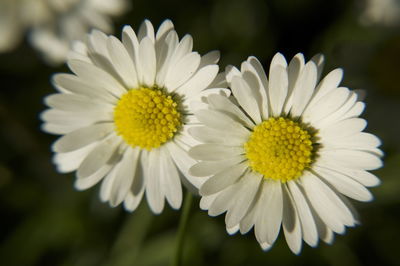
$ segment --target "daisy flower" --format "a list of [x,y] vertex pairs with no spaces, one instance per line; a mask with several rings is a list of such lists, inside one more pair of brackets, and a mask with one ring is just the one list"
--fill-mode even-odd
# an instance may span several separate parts
[[58,92],[49,96],[44,100],[50,108],[42,113],[43,129],[50,133],[64,135],[53,144],[54,161],[61,173],[76,171],[75,187],[80,190],[86,189],[101,181],[100,198],[115,207],[122,202],[127,210],[134,211],[145,193],[150,209],[155,213],[159,213],[163,210],[165,198],[174,209],[180,208],[182,199],[181,176],[184,183],[197,187],[201,184],[201,180],[189,177],[188,168],[196,162],[186,153],[194,142],[187,131],[196,121],[192,113],[204,104],[200,100],[209,93],[219,93],[223,96],[226,89],[209,88],[223,84],[217,78],[219,53],[214,51],[202,56],[192,51],[193,41],[191,35],[186,35],[180,41],[171,21],[166,19],[155,34],[153,26],[147,19],[141,26],[137,35],[130,26],[125,26],[122,33],[122,42],[113,36],[108,36],[99,31],[93,31],[88,37],[86,43],[77,43],[75,52],[71,54],[67,64],[74,74],[56,74],[52,80]]
[[128,9],[128,2],[125,0],[115,0],[111,1],[105,0],[2,0],[0,3],[0,52],[8,51],[15,47],[20,41],[24,33],[28,30],[30,43],[43,54],[45,59],[50,63],[61,63],[65,61],[67,54],[70,49],[71,42],[75,40],[81,40],[93,27],[108,33],[112,32],[112,24],[110,17],[121,15]]
[[289,248],[297,255],[301,250],[303,240],[314,248],[320,239],[327,243],[333,242],[333,233],[343,234],[346,227],[355,226],[358,222],[356,212],[346,197],[361,201],[370,201],[373,197],[366,187],[379,185],[379,179],[366,171],[382,167],[379,139],[371,134],[363,132],[367,121],[358,117],[364,109],[364,103],[358,101],[355,93],[344,87],[339,87],[343,73],[341,69],[335,69],[319,82],[324,57],[318,55],[305,64],[303,54],[297,54],[288,64],[283,56],[277,53],[271,63],[268,79],[259,61],[253,56],[242,63],[240,72],[236,67],[227,67],[226,78],[234,98],[217,95],[208,96],[208,108],[194,113],[203,126],[192,127],[189,131],[192,136],[203,143],[192,148],[188,153],[195,159],[200,160],[190,170],[191,174],[207,179],[198,192],[202,195],[200,206],[212,217],[226,212],[225,220],[228,233],[232,234],[239,231],[243,234],[254,228],[255,236],[264,251],[273,245],[282,226]]

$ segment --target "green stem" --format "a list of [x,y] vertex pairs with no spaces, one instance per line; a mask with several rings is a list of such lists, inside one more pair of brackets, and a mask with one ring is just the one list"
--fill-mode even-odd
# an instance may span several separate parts
[[187,190],[185,197],[184,204],[182,212],[179,223],[178,233],[175,245],[175,252],[173,257],[172,260],[171,266],[181,266],[182,264],[182,258],[184,242],[185,234],[189,218],[190,211],[192,203],[193,198],[192,194],[188,191]]

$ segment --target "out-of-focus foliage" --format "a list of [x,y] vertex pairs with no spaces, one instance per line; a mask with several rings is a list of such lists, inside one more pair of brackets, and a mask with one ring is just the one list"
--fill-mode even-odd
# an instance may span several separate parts
[[[351,229],[343,236],[337,236],[333,245],[320,244],[316,249],[305,246],[299,256],[293,255],[287,247],[282,235],[270,252],[262,252],[253,234],[229,236],[225,231],[223,216],[212,218],[198,208],[198,198],[194,199],[184,250],[184,265],[399,265],[400,213],[400,122],[400,30],[399,25],[378,25],[363,26],[358,22],[364,1],[278,0],[263,0],[151,1],[138,0],[133,2],[131,11],[119,20],[118,33],[123,24],[130,24],[136,29],[146,17],[156,25],[166,18],[171,18],[180,34],[189,33],[195,38],[195,49],[202,53],[215,49],[221,50],[221,67],[231,64],[238,65],[250,55],[255,55],[263,62],[269,62],[275,52],[280,51],[288,58],[301,51],[309,58],[317,52],[324,53],[327,61],[326,72],[340,66],[346,71],[342,86],[365,90],[367,107],[364,117],[369,121],[368,131],[381,137],[385,154],[385,167],[375,172],[383,181],[382,185],[371,190],[376,197],[372,203],[355,203],[360,212],[362,225]],[[57,137],[41,133],[39,114],[44,108],[42,97],[54,91],[49,81],[51,73],[68,71],[66,67],[52,68],[45,65],[39,56],[25,42],[11,53],[0,55],[0,76],[1,80],[0,99],[0,205],[1,209],[0,230],[0,265],[140,265],[167,265],[172,256],[180,212],[167,209],[159,216],[152,216],[145,201],[135,213],[127,213],[120,207],[113,209],[99,201],[97,188],[82,192],[73,189],[73,174],[59,175],[51,163],[50,145]]]

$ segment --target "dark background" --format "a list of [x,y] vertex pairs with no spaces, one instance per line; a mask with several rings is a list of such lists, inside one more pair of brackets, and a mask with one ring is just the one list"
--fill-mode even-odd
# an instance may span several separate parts
[[[361,214],[361,226],[348,229],[344,236],[337,236],[333,245],[320,244],[316,249],[304,245],[302,253],[298,256],[292,254],[286,244],[282,233],[270,252],[262,252],[253,234],[228,236],[225,229],[223,216],[212,218],[198,208],[199,199],[195,198],[189,222],[184,251],[184,265],[400,265],[399,247],[400,231],[400,163],[399,121],[400,109],[400,25],[371,24],[367,26],[360,24],[360,15],[365,5],[364,1],[282,0],[263,0],[241,1],[237,0],[195,1],[162,0],[152,1],[133,1],[131,10],[116,20],[115,34],[119,37],[123,24],[131,24],[135,30],[146,17],[157,27],[166,18],[172,19],[181,38],[186,32],[194,36],[194,48],[203,54],[217,48],[222,54],[221,64],[222,70],[229,63],[237,66],[250,55],[256,55],[266,68],[276,51],[282,52],[288,60],[300,51],[309,59],[315,54],[321,52],[326,56],[325,74],[336,67],[343,67],[345,75],[341,86],[365,90],[367,107],[363,115],[368,121],[368,131],[379,136],[383,142],[385,168],[374,172],[383,180],[382,185],[371,189],[376,199],[371,203],[354,203]],[[58,174],[52,164],[50,146],[56,137],[41,132],[39,113],[44,110],[43,97],[54,91],[48,80],[54,72],[69,72],[65,66],[53,67],[47,66],[38,54],[25,41],[12,52],[0,55],[0,209],[0,265],[167,265],[172,255],[180,213],[167,207],[161,215],[152,215],[144,198],[137,212],[127,213],[121,207],[113,208],[100,202],[98,195],[99,185],[82,193],[73,189],[74,174]]]

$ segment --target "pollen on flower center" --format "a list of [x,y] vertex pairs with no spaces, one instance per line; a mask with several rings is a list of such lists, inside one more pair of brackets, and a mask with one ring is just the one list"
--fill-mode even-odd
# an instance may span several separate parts
[[246,153],[250,166],[253,170],[263,174],[264,178],[270,178],[284,182],[295,179],[301,176],[304,170],[312,164],[313,150],[312,134],[299,123],[287,118],[280,117],[278,118],[271,118],[254,127],[253,132],[248,140],[244,145]]
[[181,125],[181,114],[178,109],[178,105],[171,96],[167,94],[158,88],[153,88],[141,87],[129,91],[120,98],[114,110],[114,121],[116,128],[116,132],[131,146],[149,150],[160,146],[172,138]]

